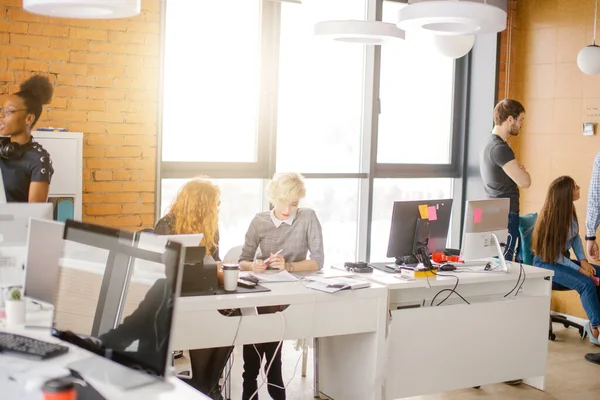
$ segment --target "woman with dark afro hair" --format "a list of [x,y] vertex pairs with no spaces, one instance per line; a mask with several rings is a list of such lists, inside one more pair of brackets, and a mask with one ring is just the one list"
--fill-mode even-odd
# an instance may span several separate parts
[[51,101],[53,93],[53,87],[48,78],[36,74],[21,84],[19,92],[2,96],[0,100],[0,170],[2,174],[6,196],[8,202],[46,202],[48,197],[50,183],[54,171],[49,153],[38,143],[34,141],[31,132],[41,115],[43,106]]

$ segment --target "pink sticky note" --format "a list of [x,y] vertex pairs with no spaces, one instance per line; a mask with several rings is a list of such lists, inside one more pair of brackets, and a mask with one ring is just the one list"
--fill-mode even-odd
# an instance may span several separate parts
[[482,209],[478,208],[475,208],[473,212],[473,222],[476,223],[480,223],[482,218]]
[[428,216],[429,221],[436,221],[437,219],[437,214],[436,207],[434,206],[429,206],[428,209]]

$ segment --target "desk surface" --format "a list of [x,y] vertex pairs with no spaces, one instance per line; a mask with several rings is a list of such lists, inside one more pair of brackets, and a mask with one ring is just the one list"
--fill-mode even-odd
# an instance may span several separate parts
[[[42,399],[41,393],[32,393],[28,395],[24,392],[21,384],[9,380],[2,370],[6,363],[14,363],[18,364],[29,363],[33,366],[51,366],[64,367],[70,363],[84,358],[95,357],[90,353],[77,347],[61,341],[51,336],[48,329],[29,329],[23,328],[9,329],[0,327],[0,330],[23,335],[49,342],[53,342],[68,346],[70,350],[66,355],[43,361],[32,361],[19,357],[14,357],[0,354],[0,389],[3,393],[2,400]],[[175,377],[171,377],[162,382],[159,382],[136,389],[125,391],[116,388],[88,378],[84,376],[89,383],[108,400],[196,400],[210,399]],[[36,311],[27,313],[27,324],[49,324],[51,317],[51,311]]]
[[[491,282],[516,281],[520,272],[520,264],[508,262],[510,270],[508,273],[492,272],[470,272],[440,271],[440,275],[453,275],[451,276],[438,276],[430,278],[420,278],[410,281],[398,278],[399,274],[388,273],[375,269],[372,274],[359,274],[364,278],[392,289],[406,289],[450,286],[456,283],[455,275],[460,279],[460,285]],[[526,279],[553,277],[553,271],[528,265],[523,264]]]
[[210,296],[188,297],[182,297],[177,300],[177,313],[195,311],[237,308],[246,308],[276,305],[324,303],[338,301],[342,299],[368,299],[384,297],[387,295],[387,288],[383,285],[373,281],[371,287],[357,290],[344,290],[332,294],[318,291],[305,287],[309,282],[300,280],[295,282],[261,283],[261,285],[269,288],[270,292],[232,294],[226,294]]

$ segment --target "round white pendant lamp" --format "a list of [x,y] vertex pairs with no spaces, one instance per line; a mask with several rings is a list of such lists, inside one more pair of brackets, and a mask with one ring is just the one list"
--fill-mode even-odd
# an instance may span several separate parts
[[26,11],[37,14],[54,17],[88,19],[106,19],[127,18],[137,16],[141,11],[141,0],[23,0],[23,7]]
[[475,40],[475,35],[434,35],[433,40],[432,38],[434,48],[443,56],[455,59],[461,58],[467,54],[473,47]]
[[397,27],[396,25],[379,21],[353,20],[341,20],[339,21],[327,21],[317,22],[314,26],[314,32],[315,36],[329,39],[341,42],[356,43],[370,45],[379,45],[390,42],[395,42],[404,39],[404,32]]
[[577,58],[577,62],[578,66],[582,72],[588,75],[595,75],[600,73],[600,47],[596,45],[596,36],[597,14],[598,0],[596,0],[595,4],[594,13],[594,27],[593,40],[592,44],[583,48],[578,54]]
[[409,0],[408,6],[401,8],[398,13],[397,27],[405,31],[416,30],[424,30],[437,35],[466,35],[496,33],[506,29],[507,13],[507,0]]

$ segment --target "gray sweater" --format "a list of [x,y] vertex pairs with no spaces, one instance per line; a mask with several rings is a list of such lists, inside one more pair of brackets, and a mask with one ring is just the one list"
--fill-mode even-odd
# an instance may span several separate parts
[[253,261],[258,247],[266,258],[270,254],[283,249],[281,254],[287,262],[297,262],[306,260],[310,251],[310,258],[316,262],[321,270],[324,263],[323,240],[321,225],[313,209],[299,208],[291,225],[284,223],[277,228],[273,222],[269,211],[258,213],[251,222],[245,237],[245,241],[239,261]]

